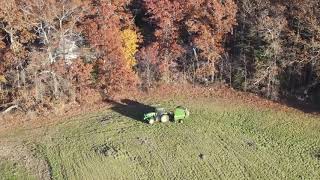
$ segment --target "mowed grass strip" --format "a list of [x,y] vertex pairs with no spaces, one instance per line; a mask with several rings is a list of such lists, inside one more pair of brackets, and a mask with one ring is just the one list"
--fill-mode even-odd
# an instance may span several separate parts
[[[174,123],[150,125],[111,110],[86,115],[45,129],[42,136],[23,136],[19,133],[24,142],[30,142],[38,144],[51,169],[52,179],[320,179],[320,118],[311,116],[296,112],[291,113],[253,108],[244,104],[235,105],[224,101],[214,100],[177,98],[172,100],[155,102],[148,100],[144,104],[161,104],[168,109],[172,109],[176,105],[184,104],[191,110],[191,116],[181,124]],[[29,129],[26,134],[33,133]]]

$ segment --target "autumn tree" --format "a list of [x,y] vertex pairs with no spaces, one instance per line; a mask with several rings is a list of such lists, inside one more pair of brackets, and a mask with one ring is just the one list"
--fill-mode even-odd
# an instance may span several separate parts
[[[69,1],[61,0],[57,1],[53,0],[36,0],[26,1],[12,0],[3,2],[0,11],[0,17],[1,30],[0,34],[4,35],[4,43],[1,67],[5,69],[4,73],[7,81],[4,87],[9,91],[14,98],[9,101],[25,111],[38,109],[43,105],[49,107],[56,102],[70,102],[70,94],[74,94],[76,88],[74,87],[73,76],[69,73],[71,65],[74,60],[84,56],[82,53],[82,43],[83,37],[79,28],[79,20],[83,17],[86,12],[87,5],[82,1],[73,0]],[[86,72],[83,79],[88,79],[91,75]],[[84,66],[89,69],[91,67]],[[60,67],[59,71],[56,67]],[[80,71],[77,75],[81,75]]]
[[152,43],[154,44],[150,44],[146,47],[143,47],[138,53],[137,58],[138,56],[138,69],[139,75],[142,81],[142,87],[146,89],[151,88],[153,83],[156,82],[161,75],[157,70],[158,69],[159,47],[157,43]]
[[125,57],[126,63],[128,67],[129,68],[130,68],[134,67],[137,63],[135,56],[138,51],[139,43],[139,38],[138,34],[135,30],[131,29],[128,28],[121,31],[121,38],[123,45],[123,53]]
[[233,53],[235,57],[234,62],[234,74],[233,78],[235,87],[252,91],[273,99],[278,99],[281,97],[292,98],[303,100],[309,99],[319,86],[317,82],[319,76],[317,75],[319,58],[318,59],[319,45],[319,13],[318,9],[319,5],[316,1],[311,0],[286,2],[284,1],[266,1],[256,0],[252,1],[242,0],[237,2],[239,9],[238,24],[233,41],[234,46]]
[[6,83],[2,85],[2,92],[5,98],[4,102],[16,107],[15,103],[17,103],[22,99],[21,97],[26,91],[25,87],[27,83],[27,77],[26,66],[28,63],[28,50],[27,46],[34,41],[35,36],[32,32],[33,25],[27,21],[32,20],[28,17],[26,17],[19,7],[19,1],[10,0],[8,1],[1,1],[0,14],[0,18],[1,52],[2,55],[0,59],[1,63],[0,64],[0,74],[6,79]]
[[280,85],[280,75],[282,68],[286,67],[288,62],[282,57],[285,47],[284,47],[282,34],[287,31],[287,21],[284,14],[285,7],[279,5],[269,9],[273,15],[272,17],[267,14],[262,14],[258,19],[259,24],[257,25],[255,29],[251,29],[251,34],[257,34],[262,43],[256,50],[255,62],[254,64],[256,72],[254,73],[252,81],[252,89],[260,89],[268,97],[272,99],[276,99],[279,97]]
[[[185,2],[185,6],[184,7],[186,15],[184,23],[188,32],[192,48],[195,54],[195,56],[199,55],[201,62],[196,70],[196,76],[203,77],[211,77],[212,82],[215,77],[217,63],[221,56],[224,51],[224,47],[223,46],[225,35],[232,32],[233,28],[236,24],[236,18],[237,6],[233,0],[219,1],[221,0],[202,0],[194,1],[190,0]],[[196,56],[195,60],[199,60]]]
[[[121,28],[122,26],[121,21],[121,17],[117,13],[119,10],[119,4],[114,4],[107,1],[102,1],[96,4],[92,4],[92,10],[93,18],[89,17],[86,21],[86,35],[90,42],[91,47],[97,50],[97,78],[99,87],[103,92],[106,95],[110,97],[127,87],[133,87],[136,81],[136,77],[131,66],[132,62],[127,61],[132,61],[134,50],[130,50],[129,54],[125,55],[125,48],[123,47],[127,42],[123,43]],[[131,43],[128,44],[132,45]]]
[[286,13],[290,30],[288,37],[286,40],[286,55],[292,59],[292,63],[286,69],[286,73],[284,75],[284,79],[283,88],[291,90],[285,96],[298,96],[298,98],[307,101],[311,101],[315,103],[320,103],[320,97],[319,90],[320,86],[319,82],[320,74],[320,38],[320,14],[319,10],[320,6],[319,2],[315,0],[304,0],[302,1],[283,2],[283,5],[287,7],[287,11]]
[[305,101],[319,101],[320,77],[320,8],[317,0],[272,1],[268,0],[150,0],[97,0],[32,0],[28,1],[16,0],[1,1],[0,11],[0,111],[18,108],[25,111],[34,110],[40,112],[60,106],[62,104],[85,103],[88,95],[98,92],[105,98],[110,98],[137,87],[149,88],[156,84],[172,82],[177,79],[197,83],[212,83],[218,80],[227,81],[235,88],[256,93],[274,100],[282,98],[293,98]]
[[179,1],[163,0],[160,1],[156,0],[145,0],[145,4],[148,12],[151,16],[151,21],[158,26],[157,27],[155,32],[156,40],[156,45],[150,45],[153,46],[158,46],[158,60],[157,67],[158,65],[157,71],[160,76],[159,78],[167,82],[170,80],[170,68],[174,65],[174,61],[182,55],[183,49],[179,41],[179,28],[180,22],[183,17],[183,11],[182,7],[183,1]]
[[176,62],[187,61],[187,59],[183,59],[185,53],[194,55],[196,63],[195,76],[207,77],[214,76],[216,63],[220,56],[224,52],[223,41],[226,34],[232,31],[233,27],[236,23],[236,5],[232,0],[228,0],[223,2],[217,0],[183,1],[177,1],[163,0],[159,1],[149,0],[144,0],[148,11],[151,15],[151,19],[157,26],[155,34],[159,49],[159,58],[160,66],[162,70],[162,74],[172,71],[172,67],[177,66]]

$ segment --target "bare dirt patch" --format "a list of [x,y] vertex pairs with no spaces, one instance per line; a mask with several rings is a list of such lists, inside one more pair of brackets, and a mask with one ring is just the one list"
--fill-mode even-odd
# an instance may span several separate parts
[[117,155],[118,151],[115,147],[105,144],[99,146],[93,147],[93,149],[95,152],[95,153],[99,155],[111,157],[111,156],[113,157]]

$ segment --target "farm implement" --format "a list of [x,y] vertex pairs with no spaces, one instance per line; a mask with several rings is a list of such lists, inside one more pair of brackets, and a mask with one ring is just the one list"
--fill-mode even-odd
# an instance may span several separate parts
[[167,111],[163,108],[156,108],[156,111],[147,113],[144,116],[144,121],[145,121],[152,125],[153,124],[157,122],[159,122],[166,123],[170,121],[177,122],[183,122],[184,119],[188,118],[190,114],[186,107],[179,106],[175,108],[174,111]]

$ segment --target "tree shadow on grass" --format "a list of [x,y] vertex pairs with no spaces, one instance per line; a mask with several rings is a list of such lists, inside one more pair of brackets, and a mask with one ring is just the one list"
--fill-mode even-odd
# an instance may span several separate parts
[[120,101],[122,102],[118,102],[111,100],[110,100],[105,101],[113,105],[112,110],[122,115],[140,122],[146,123],[148,123],[143,120],[144,116],[144,114],[150,112],[154,112],[155,110],[155,108],[151,106],[143,104],[139,102],[128,99],[124,99]]
[[287,106],[301,111],[308,114],[319,115],[320,115],[320,110],[319,105],[314,104],[306,102],[304,102],[296,100],[289,99],[285,99],[281,101],[280,102],[280,103]]

